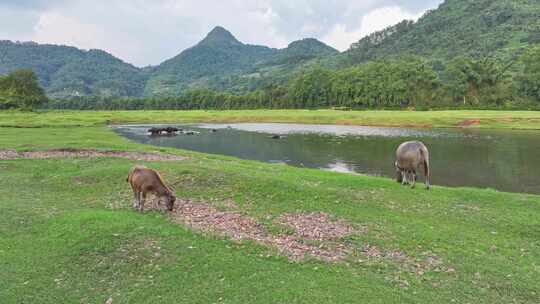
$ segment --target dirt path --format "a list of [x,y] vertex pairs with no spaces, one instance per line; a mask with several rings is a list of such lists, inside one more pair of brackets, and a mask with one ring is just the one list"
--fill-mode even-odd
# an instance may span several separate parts
[[481,124],[481,120],[479,119],[470,119],[463,121],[459,123],[458,127],[463,128],[471,127],[480,125]]
[[29,159],[69,158],[97,158],[101,157],[122,158],[139,161],[181,161],[187,159],[184,157],[168,154],[140,152],[110,151],[106,151],[78,149],[58,149],[56,150],[22,152],[18,152],[14,150],[0,150],[0,160]]

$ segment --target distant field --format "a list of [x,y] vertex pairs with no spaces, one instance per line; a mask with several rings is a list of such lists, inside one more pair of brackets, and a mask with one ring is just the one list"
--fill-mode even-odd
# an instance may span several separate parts
[[[315,123],[341,123],[454,127],[466,120],[480,119],[480,126],[540,129],[540,114],[532,112],[351,112],[325,111],[269,111],[189,112],[49,112],[40,114],[0,111],[0,126],[0,138],[0,303],[104,303],[110,298],[115,303],[493,303],[539,303],[540,294],[540,196],[503,193],[487,189],[455,189],[435,186],[432,191],[405,188],[390,179],[342,174],[136,144],[122,138],[106,127],[106,123],[128,123],[198,121],[269,121]],[[175,189],[181,203],[200,205],[213,212],[234,212],[222,218],[201,218],[202,222],[212,223],[223,220],[217,230],[264,231],[264,237],[278,240],[267,244],[253,239],[240,242],[208,232],[201,232],[178,223],[177,217],[150,211],[140,215],[131,209],[132,194],[125,180],[129,168],[136,164],[143,164],[159,170]],[[87,149],[165,153],[183,156],[186,160],[162,162],[102,157],[93,158],[11,159],[24,151],[39,151],[53,149]],[[318,232],[301,222],[298,229],[282,223],[285,215],[327,214],[332,221],[347,223],[355,232],[332,240],[311,240],[310,235]],[[347,252],[340,259],[330,262],[311,257],[298,261],[289,260],[281,247],[272,244],[292,238],[299,248],[312,248],[314,252]]]
[[381,126],[397,127],[401,126],[416,127],[443,127],[496,128],[531,129],[540,129],[540,112],[528,111],[388,111],[347,111],[325,110],[240,110],[236,111],[74,111],[52,111],[40,113],[27,113],[6,111],[0,112],[0,126],[34,127],[53,126],[92,126],[108,124],[137,123],[152,123],[199,122],[273,122],[294,123]]

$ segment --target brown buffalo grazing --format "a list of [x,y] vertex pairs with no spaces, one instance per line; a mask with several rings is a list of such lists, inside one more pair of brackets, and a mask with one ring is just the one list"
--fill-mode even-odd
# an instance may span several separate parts
[[166,201],[166,206],[169,211],[173,210],[176,198],[173,191],[167,186],[157,171],[141,166],[135,166],[130,171],[127,180],[131,186],[134,194],[134,202],[133,207],[142,212],[144,211],[144,206],[147,194],[151,193],[155,195],[158,202],[162,199]]
[[429,152],[426,146],[422,142],[416,141],[404,142],[399,146],[396,152],[396,163],[395,161],[396,177],[397,181],[405,185],[410,184],[413,189],[415,186],[417,176],[416,172],[421,166],[424,172],[426,188],[430,190],[430,175]]

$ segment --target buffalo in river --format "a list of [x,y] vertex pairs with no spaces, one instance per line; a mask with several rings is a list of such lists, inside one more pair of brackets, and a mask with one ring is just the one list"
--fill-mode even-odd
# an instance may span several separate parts
[[162,128],[157,128],[153,127],[155,128],[150,128],[148,131],[149,134],[153,136],[160,135],[162,131]]
[[165,130],[168,134],[172,134],[176,133],[180,131],[178,128],[172,127],[166,127]]
[[396,170],[396,180],[404,185],[410,184],[413,189],[416,183],[417,171],[421,167],[424,172],[426,189],[430,189],[430,175],[429,152],[424,143],[417,141],[404,142],[399,146],[396,152],[396,160],[394,165]]
[[165,127],[161,128],[153,127],[148,130],[148,133],[153,136],[165,134],[172,135],[176,134],[178,132],[183,131],[179,129],[174,127]]

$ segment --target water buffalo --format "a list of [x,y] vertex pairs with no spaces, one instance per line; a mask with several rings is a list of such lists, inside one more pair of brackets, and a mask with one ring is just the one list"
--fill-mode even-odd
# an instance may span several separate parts
[[423,168],[425,179],[426,188],[430,190],[430,176],[429,153],[428,149],[422,142],[416,141],[404,142],[399,146],[396,152],[396,161],[394,165],[396,170],[396,180],[404,185],[409,184],[414,188],[416,181],[416,170],[421,167]]
[[167,209],[172,212],[176,198],[173,191],[166,185],[158,172],[152,169],[141,166],[135,166],[130,171],[127,180],[130,184],[134,194],[134,202],[133,207],[143,213],[147,193],[151,193],[155,194],[157,200],[165,199]]
[[148,130],[148,134],[149,133],[153,136],[160,135],[162,131],[162,128],[157,128],[153,127],[155,128],[151,128]]
[[164,128],[164,131],[168,133],[168,134],[172,134],[176,133],[180,131],[178,128],[172,127],[166,127],[168,128]]
[[152,137],[153,136],[164,134],[163,133],[171,135],[175,134],[180,131],[181,131],[180,129],[173,127],[164,127],[160,128],[154,127],[148,130],[148,131]]

